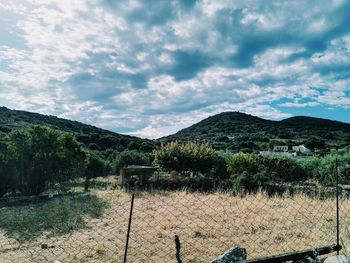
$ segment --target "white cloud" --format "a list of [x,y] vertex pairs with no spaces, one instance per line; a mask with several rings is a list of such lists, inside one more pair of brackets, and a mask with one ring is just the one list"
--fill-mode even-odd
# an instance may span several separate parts
[[[291,116],[285,109],[317,106],[349,109],[349,61],[350,33],[344,11],[348,7],[347,3],[323,1],[319,5],[298,1],[199,1],[191,8],[186,9],[176,2],[155,2],[151,7],[142,1],[119,1],[87,0],[68,1],[60,0],[27,0],[22,2],[0,3],[0,11],[9,13],[18,36],[22,40],[21,45],[0,42],[0,102],[9,107],[42,112],[82,121],[119,131],[140,135],[144,137],[156,137],[190,125],[213,114],[228,110],[239,110],[265,118],[278,119]],[[0,23],[8,23],[5,18],[0,19]],[[291,102],[280,103],[286,99]]]

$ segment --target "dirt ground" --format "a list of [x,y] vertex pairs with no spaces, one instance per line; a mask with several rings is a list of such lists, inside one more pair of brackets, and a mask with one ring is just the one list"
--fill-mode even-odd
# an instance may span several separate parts
[[[270,198],[261,193],[242,197],[233,196],[227,193],[204,194],[180,192],[138,193],[135,198],[128,255],[128,262],[176,262],[174,236],[178,234],[181,244],[181,255],[184,262],[209,262],[214,257],[237,245],[247,249],[248,258],[253,258],[330,245],[336,243],[336,212],[334,199],[322,200],[314,199],[301,195],[292,198],[287,196]],[[17,227],[16,221],[21,222],[27,218],[28,213],[33,213],[38,217],[62,213],[55,207],[47,207],[39,209],[40,205],[16,207],[0,207],[0,244],[0,263],[15,262],[69,262],[123,262],[131,199],[130,194],[117,190],[96,191],[90,193],[107,204],[102,213],[94,216],[81,214],[83,222],[76,229],[68,230],[63,234],[57,228],[69,225],[76,226],[77,217],[62,218],[60,224],[50,224],[44,221],[25,223],[30,224],[43,224],[47,226],[41,231],[40,225],[35,228],[35,237],[30,240],[18,240],[22,233],[18,231],[32,231],[30,227],[22,229]],[[341,239],[344,245],[349,245],[348,222],[350,218],[350,200],[341,200]],[[11,220],[13,224],[1,223],[1,220]],[[15,229],[19,232],[15,235],[11,232]],[[64,211],[68,215],[73,211]]]

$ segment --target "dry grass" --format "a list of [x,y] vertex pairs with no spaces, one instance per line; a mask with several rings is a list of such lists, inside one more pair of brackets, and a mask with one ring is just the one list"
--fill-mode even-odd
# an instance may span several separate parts
[[[175,251],[174,234],[179,235],[182,246],[182,255],[184,262],[206,262],[233,246],[238,245],[247,248],[249,258],[252,258],[334,244],[336,227],[335,216],[335,199],[319,200],[300,195],[292,198],[287,196],[270,198],[261,193],[240,198],[224,193],[208,194],[188,193],[184,192],[143,193],[136,195],[129,251],[128,262],[175,262]],[[108,205],[101,216],[91,216],[91,214],[83,214],[84,227],[65,232],[45,228],[37,238],[19,243],[5,227],[0,228],[0,262],[52,262],[57,259],[63,262],[122,262],[124,249],[131,195],[118,191],[95,191],[94,193],[101,201],[105,201]],[[341,200],[342,232],[343,243],[348,244],[347,216],[350,212],[350,200]],[[17,208],[0,208],[0,213]],[[37,209],[33,214],[43,210]],[[17,218],[7,218],[13,221]]]

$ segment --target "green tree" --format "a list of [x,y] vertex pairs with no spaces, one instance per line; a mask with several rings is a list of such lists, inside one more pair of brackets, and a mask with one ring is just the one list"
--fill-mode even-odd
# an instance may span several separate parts
[[325,141],[317,138],[312,138],[308,139],[305,143],[305,146],[310,149],[312,150],[319,149],[323,149],[327,146],[326,145]]
[[89,152],[85,161],[86,166],[85,169],[85,191],[88,191],[90,179],[98,177],[104,177],[106,174],[106,164],[102,158],[95,153],[91,152]]
[[13,131],[9,135],[9,152],[16,164],[14,174],[16,178],[18,189],[25,194],[36,195],[41,193],[49,183],[62,182],[80,174],[84,164],[85,155],[80,145],[72,135],[46,127],[40,126],[32,126],[27,128]]
[[213,149],[207,144],[197,144],[192,142],[186,143],[172,142],[161,146],[158,150],[154,151],[155,163],[159,166],[164,170],[169,171],[175,170],[181,173],[187,174],[192,172],[195,176],[199,173],[206,174],[213,168],[217,160],[217,155],[214,149]]
[[132,141],[128,144],[127,149],[130,150],[138,150],[140,146],[137,142],[133,141]]
[[149,156],[146,154],[135,151],[124,151],[120,153],[117,153],[113,162],[114,172],[119,173],[120,169],[129,165],[144,165],[146,166],[151,164]]
[[244,172],[253,173],[257,173],[259,169],[259,167],[257,159],[257,155],[253,154],[243,153],[237,153],[239,154],[234,154],[228,157],[227,156],[226,162],[227,160],[227,166],[229,171],[232,175],[237,176]]
[[0,197],[6,193],[10,191],[14,191],[15,186],[14,169],[14,163],[9,153],[8,148],[8,142],[5,138],[0,141]]
[[155,145],[150,142],[143,142],[140,147],[140,151],[144,152],[148,152],[149,153],[153,151],[155,147],[153,146]]

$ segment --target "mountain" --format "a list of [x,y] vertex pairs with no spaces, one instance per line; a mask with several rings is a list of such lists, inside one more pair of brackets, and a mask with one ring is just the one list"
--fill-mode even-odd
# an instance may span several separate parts
[[150,140],[142,139],[134,136],[124,135],[113,132],[75,121],[59,118],[55,116],[44,115],[36,113],[15,110],[11,110],[5,107],[0,107],[0,132],[7,133],[13,130],[30,125],[41,125],[46,126],[63,131],[71,133],[77,138],[77,140],[93,150],[98,150],[115,149],[121,151],[125,149],[134,149],[144,151],[151,151],[154,147],[154,142]]
[[179,141],[188,141],[207,142],[217,149],[228,149],[233,151],[237,151],[242,149],[259,150],[270,148],[277,144],[283,144],[292,145],[304,143],[308,143],[311,145],[322,145],[332,147],[342,147],[346,145],[350,145],[350,124],[324,119],[301,116],[293,117],[279,121],[266,120],[255,116],[238,112],[224,112],[207,118],[197,123],[174,134],[161,138],[156,141],[149,140],[127,135],[120,134],[89,125],[74,121],[63,119],[58,117],[23,111],[13,110],[4,107],[0,107],[0,133],[7,133],[14,129],[36,124],[47,126],[60,130],[71,133],[76,137],[78,141],[93,150],[98,150],[102,151],[110,149],[114,149],[120,151],[127,149],[132,149],[149,152],[160,142]]
[[350,125],[350,124],[337,121],[320,118],[311,117],[303,116],[296,116],[280,121],[286,124],[291,124],[297,126],[318,126],[336,129],[349,129]]
[[217,149],[222,149],[239,150],[245,148],[253,150],[261,150],[271,148],[276,144],[291,145],[318,141],[325,144],[323,146],[340,147],[350,144],[350,124],[324,119],[300,116],[294,117],[279,121],[266,120],[255,116],[238,112],[224,112],[205,119],[172,135],[160,138],[161,143],[175,140],[180,141],[190,141],[207,142]]

